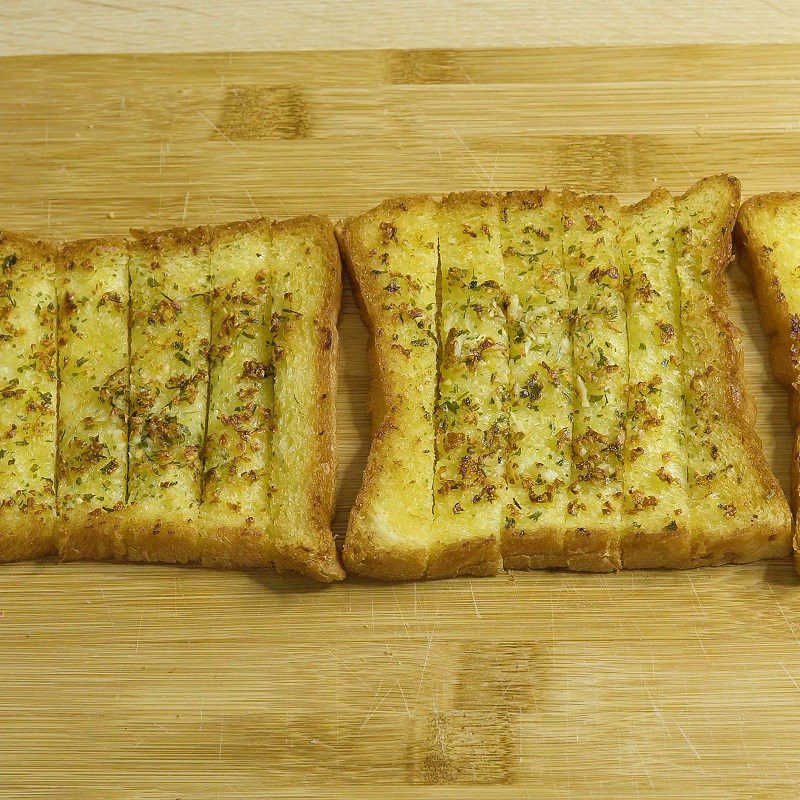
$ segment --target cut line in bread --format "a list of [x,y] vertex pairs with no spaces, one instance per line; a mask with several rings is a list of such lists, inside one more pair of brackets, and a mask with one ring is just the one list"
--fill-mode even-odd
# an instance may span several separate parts
[[62,559],[156,561],[224,567],[273,567],[330,582],[343,577],[330,527],[335,491],[335,375],[341,279],[339,255],[331,223],[321,218],[306,217],[280,222],[260,220],[210,227],[135,234],[133,239],[88,240],[57,249],[9,234],[2,237],[5,306],[0,344],[0,374],[9,379],[0,401],[4,405],[3,434],[14,445],[0,448],[0,459],[8,453],[12,469],[0,470],[0,559],[11,560],[58,552]]
[[[796,515],[800,490],[800,416],[798,412],[798,392],[800,388],[800,192],[783,192],[755,196],[744,202],[739,212],[735,233],[739,261],[750,277],[761,313],[762,321],[770,337],[771,360],[774,374],[788,389],[790,418],[794,431],[794,441],[791,474],[791,502]],[[797,533],[795,516],[795,566],[800,572],[800,540]]]
[[[340,241],[372,339],[374,436],[365,478],[350,519],[344,549],[346,566],[354,573],[384,579],[491,573],[498,543],[505,567],[549,567],[601,571],[629,568],[680,567],[747,561],[787,554],[791,523],[785,499],[767,465],[753,426],[753,408],[743,380],[737,333],[728,320],[724,270],[730,258],[732,216],[738,201],[738,182],[726,175],[703,180],[680,198],[659,190],[636,206],[621,208],[614,197],[542,192],[450,195],[441,202],[429,197],[394,199],[340,226]],[[422,329],[436,342],[439,359],[426,347],[410,346]]]

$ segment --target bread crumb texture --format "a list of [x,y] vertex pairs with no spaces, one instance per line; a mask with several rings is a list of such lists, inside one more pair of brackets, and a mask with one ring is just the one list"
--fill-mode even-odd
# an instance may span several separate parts
[[615,197],[545,191],[397,198],[345,223],[340,230],[341,244],[374,345],[373,419],[375,432],[364,482],[351,515],[344,547],[345,566],[353,572],[383,579],[491,574],[501,567],[611,571],[623,568],[675,568],[750,561],[789,554],[792,516],[754,430],[754,406],[744,382],[738,332],[728,320],[725,272],[732,255],[732,230],[739,203],[739,181],[724,175],[704,179],[679,198],[660,188],[636,205],[622,208]]
[[341,269],[332,225],[325,219],[309,217],[275,223],[265,220],[153,233],[135,232],[131,239],[103,239],[72,242],[59,249],[9,233],[0,233],[1,294],[0,299],[0,560],[57,554],[63,559],[158,561],[244,568],[270,566],[327,581],[343,578],[330,528],[334,486],[333,382],[337,344],[335,325],[340,296]]

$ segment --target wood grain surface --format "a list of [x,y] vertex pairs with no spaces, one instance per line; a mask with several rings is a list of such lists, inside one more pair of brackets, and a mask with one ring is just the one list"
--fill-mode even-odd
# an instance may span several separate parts
[[351,0],[345,4],[332,0],[149,0],[145,3],[128,0],[8,0],[0,6],[0,54],[237,51],[445,47],[494,47],[716,43],[800,43],[800,0],[672,0],[668,3],[645,0],[526,0],[510,3],[481,0]]
[[[0,567],[0,798],[211,800],[215,798],[418,798],[788,798],[800,796],[800,585],[788,562],[682,572],[611,575],[505,574],[496,578],[385,586],[353,581],[321,590],[292,578],[162,567],[32,563]],[[727,170],[742,179],[745,194],[800,186],[800,46],[312,53],[102,57],[25,57],[0,60],[0,225],[57,239],[254,216],[320,212],[340,218],[395,193],[572,186],[637,199],[659,183],[679,192],[704,175]],[[348,291],[343,307],[339,407],[341,497],[335,526],[340,533],[361,476],[367,445],[365,336]],[[747,371],[760,409],[759,428],[773,467],[786,485],[790,444],[785,397],[767,371],[766,346],[746,283],[733,271],[734,315],[744,329]]]

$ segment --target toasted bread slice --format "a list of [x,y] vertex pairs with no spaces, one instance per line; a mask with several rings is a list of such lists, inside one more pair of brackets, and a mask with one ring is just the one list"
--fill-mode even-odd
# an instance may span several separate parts
[[563,237],[564,267],[568,277],[571,318],[572,359],[574,375],[572,445],[573,461],[565,545],[567,565],[574,570],[611,571],[621,567],[620,532],[622,528],[623,458],[628,360],[625,302],[622,281],[620,210],[615,197],[577,196],[568,193],[564,198]]
[[[777,378],[790,389],[790,417],[795,430],[795,445],[792,463],[791,500],[796,514],[799,507],[798,498],[800,491],[800,417],[798,413],[798,393],[800,389],[800,193],[787,192],[761,195],[751,198],[741,206],[735,231],[740,262],[751,277],[764,325],[771,337],[771,350],[773,370]],[[800,541],[795,529],[795,565],[800,572]]]
[[374,364],[371,397],[371,411],[374,434],[363,483],[350,516],[343,554],[348,572],[383,579],[409,579],[425,577],[431,548],[433,521],[433,484],[435,453],[434,413],[437,395],[437,306],[438,204],[429,197],[392,199],[341,226],[338,234],[363,317],[372,337],[371,354]]
[[204,565],[252,567],[272,564],[281,570],[299,571],[324,582],[343,578],[330,529],[335,487],[334,396],[337,339],[336,326],[341,290],[339,257],[332,228],[326,220],[310,217],[276,223],[260,220],[205,229],[211,279],[212,346],[210,360],[210,391],[204,458],[203,499],[200,514],[200,550]]
[[273,230],[273,267],[271,329],[274,353],[274,412],[271,514],[275,539],[275,566],[280,570],[300,571],[323,582],[344,578],[330,529],[335,501],[336,462],[335,419],[336,368],[338,347],[337,322],[341,297],[341,266],[332,224],[323,217],[302,217],[275,223]]
[[498,198],[487,194],[458,194],[445,197],[439,208],[439,391],[436,408],[436,463],[434,477],[434,526],[436,535],[426,573],[431,577],[459,574],[491,575],[502,565],[498,538],[502,524],[506,481],[504,459],[507,430],[508,342],[505,317],[504,271]]
[[264,219],[207,229],[211,291],[211,334],[209,400],[204,452],[200,538],[203,563],[210,566],[258,566],[273,560],[270,500],[274,414],[274,365],[271,326],[271,286],[273,278],[272,224]]
[[0,560],[28,558],[58,550],[62,558],[198,563],[220,567],[276,566],[329,582],[343,577],[330,527],[336,487],[334,398],[341,274],[338,248],[329,220],[305,217],[276,223],[264,219],[213,227],[135,234],[133,239],[86,240],[65,245],[57,261],[55,248],[9,234],[0,235],[0,262],[4,274],[0,338],[0,401],[3,405],[0,456],[8,468],[0,471]]
[[[438,204],[429,198],[391,200],[342,226],[341,241],[372,338],[375,363],[373,417],[376,427],[366,475],[348,526],[344,560],[354,572],[383,579],[491,573],[498,535],[505,566],[607,571],[625,567],[683,567],[754,560],[786,552],[790,530],[788,509],[753,428],[753,404],[744,388],[737,334],[728,321],[724,271],[731,253],[731,222],[738,198],[738,184],[726,175],[705,180],[678,199],[661,190],[635,206],[622,209],[614,198],[538,192],[505,195],[452,195]],[[437,342],[438,361],[427,344]]]
[[572,426],[572,361],[569,331],[569,295],[562,254],[563,232],[561,195],[546,192],[512,193],[502,198],[502,241],[506,286],[508,294],[507,321],[509,344],[509,430],[506,468],[508,499],[502,533],[503,564],[508,568],[566,568],[565,533],[572,464],[571,438]]
[[754,405],[744,381],[739,332],[731,325],[727,315],[728,299],[724,275],[732,255],[731,233],[739,203],[739,182],[728,176],[716,176],[699,182],[675,202],[675,242],[681,298],[681,327],[686,395],[688,486],[691,521],[691,563],[696,565],[751,561],[789,554],[792,518],[779,485],[768,466],[753,425]]
[[126,501],[128,430],[128,247],[125,239],[75,241],[65,246],[59,255],[57,283],[59,310],[58,474],[59,554],[63,559],[114,559],[122,552],[121,513]]
[[687,483],[683,370],[683,356],[680,334],[680,297],[673,237],[674,227],[674,198],[661,188],[637,205],[623,210],[621,240],[625,282],[628,342],[628,388],[625,448],[624,452],[622,557],[625,568],[688,566],[690,557],[690,522]]
[[209,247],[203,230],[176,229],[157,233],[139,235],[130,247],[130,291],[131,295],[129,489],[122,558],[134,561],[163,561],[185,563],[201,561],[198,513],[201,500],[202,462],[208,387],[208,356],[211,334]]
[[50,245],[7,232],[0,232],[0,562],[40,557],[55,552],[56,511],[57,308],[55,287],[56,249]]

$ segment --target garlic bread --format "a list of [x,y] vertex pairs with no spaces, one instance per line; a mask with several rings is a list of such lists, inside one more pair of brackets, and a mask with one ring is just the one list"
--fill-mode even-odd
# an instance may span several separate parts
[[122,511],[126,502],[128,467],[128,311],[128,246],[124,239],[98,239],[70,243],[61,250],[58,261],[58,351],[59,374],[58,409],[58,547],[60,558],[98,560],[119,558],[123,556]]
[[744,381],[740,334],[729,321],[725,272],[732,258],[732,230],[739,204],[739,182],[728,176],[717,176],[701,181],[675,202],[675,241],[681,298],[681,318],[684,367],[689,506],[691,517],[691,563],[695,565],[745,562],[788,554],[791,547],[791,516],[779,484],[766,463],[760,441],[754,429],[754,405]]
[[56,545],[57,328],[57,304],[55,280],[57,250],[51,245],[0,230],[0,562],[40,557],[54,552]]
[[680,315],[680,295],[673,238],[674,224],[674,203],[671,195],[662,188],[637,205],[623,210],[621,243],[626,300],[628,343],[628,386],[625,447],[624,451],[622,557],[624,567],[675,567],[688,565],[690,558],[690,522],[687,486],[683,368]]
[[622,208],[614,197],[544,192],[450,195],[441,201],[419,198],[391,200],[341,226],[341,244],[372,339],[374,436],[365,478],[350,520],[344,548],[346,565],[354,572],[383,579],[490,573],[496,568],[498,547],[505,567],[610,571],[622,568],[675,568],[755,560],[786,553],[791,529],[787,505],[765,459],[753,425],[753,405],[743,383],[737,333],[728,321],[724,271],[730,256],[732,215],[738,201],[738,183],[725,175],[704,180],[678,199],[661,189],[634,206]]
[[131,311],[130,350],[130,418],[128,496],[124,534],[124,560],[140,561],[199,562],[201,557],[198,515],[201,501],[202,461],[208,393],[208,359],[211,337],[209,245],[204,230],[173,229],[169,231],[138,235],[129,248]]
[[505,442],[507,434],[508,342],[505,317],[505,284],[498,198],[487,194],[457,194],[446,197],[439,207],[439,345],[438,394],[436,406],[436,455],[433,504],[435,538],[427,570],[430,577],[458,574],[493,574],[502,565],[499,541],[505,503]]
[[437,396],[437,310],[438,204],[427,196],[390,200],[342,225],[337,233],[365,323],[372,337],[370,354],[373,364],[371,403],[373,439],[364,478],[349,519],[343,554],[348,572],[383,579],[409,579],[425,577],[431,549],[435,447],[434,418]]
[[[798,499],[800,492],[800,416],[798,412],[798,393],[800,389],[800,192],[788,192],[759,195],[749,199],[741,206],[735,230],[739,261],[751,277],[764,325],[771,337],[771,351],[773,370],[777,379],[787,386],[790,396],[790,418],[795,434],[791,474],[791,502],[796,515],[799,506]],[[800,571],[800,544],[795,523],[794,551],[796,568]]]
[[572,476],[567,512],[565,547],[567,566],[573,570],[610,571],[621,567],[620,533],[622,528],[623,467],[628,367],[628,350],[625,300],[622,283],[621,214],[616,198],[599,196],[577,196],[567,192],[564,199],[563,236],[564,269],[568,280],[573,373]]
[[572,360],[569,324],[570,309],[567,279],[563,267],[563,205],[561,195],[546,191],[509,194],[501,198],[501,227],[505,278],[508,297],[506,311],[509,346],[508,432],[506,462],[507,498],[505,517],[502,528],[502,558],[506,568],[566,568],[565,531],[572,465]]

